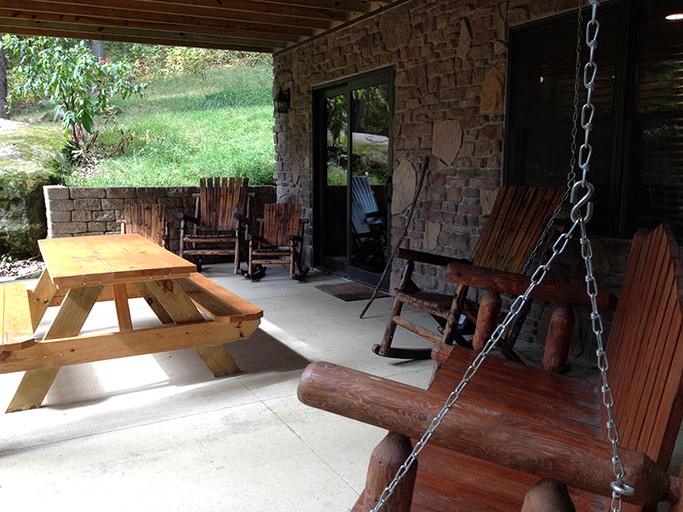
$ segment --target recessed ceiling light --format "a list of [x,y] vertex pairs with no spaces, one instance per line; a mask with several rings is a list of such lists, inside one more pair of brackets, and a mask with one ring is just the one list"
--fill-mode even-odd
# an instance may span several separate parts
[[666,20],[673,21],[678,21],[683,20],[683,13],[673,13],[671,14],[666,16]]

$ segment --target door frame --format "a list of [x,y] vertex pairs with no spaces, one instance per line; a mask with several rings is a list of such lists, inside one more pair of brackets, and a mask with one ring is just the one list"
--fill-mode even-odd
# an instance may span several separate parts
[[[347,184],[346,259],[345,269],[324,269],[324,220],[327,214],[327,206],[323,200],[327,182],[327,139],[326,135],[327,119],[326,98],[347,93],[349,98],[349,113],[346,132],[350,134],[353,123],[352,94],[353,90],[385,84],[388,86],[389,122],[389,139],[387,191],[387,210],[385,218],[386,228],[386,257],[389,257],[391,242],[391,193],[393,170],[393,133],[394,97],[394,67],[387,67],[341,80],[314,87],[312,91],[313,133],[312,139],[313,171],[313,265],[340,276],[369,284],[376,283],[380,276],[351,265],[351,225],[349,217],[351,205],[351,187]],[[352,137],[349,137],[348,148],[349,159],[352,154]],[[349,166],[349,181],[351,171]],[[324,139],[320,136],[324,133]]]

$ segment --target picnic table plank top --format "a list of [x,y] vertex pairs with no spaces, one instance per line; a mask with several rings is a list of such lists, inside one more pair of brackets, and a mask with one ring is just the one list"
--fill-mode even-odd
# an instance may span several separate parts
[[168,278],[173,279],[186,276],[196,271],[196,266],[159,246],[141,235],[133,234],[117,235],[104,235],[46,239],[38,241],[40,250],[53,283],[58,288],[87,286]]

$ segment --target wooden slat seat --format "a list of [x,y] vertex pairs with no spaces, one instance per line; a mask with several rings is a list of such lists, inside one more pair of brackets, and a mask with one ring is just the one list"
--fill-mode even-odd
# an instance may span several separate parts
[[[411,500],[408,487],[397,487],[397,500],[388,509],[394,511],[427,511],[458,512],[486,511],[519,512],[526,497],[539,478],[554,479],[559,486],[566,485],[577,512],[608,510],[613,479],[612,448],[605,426],[607,422],[601,390],[592,383],[490,356],[474,375],[418,460]],[[625,471],[624,482],[635,487],[635,496],[624,496],[621,511],[654,511],[658,502],[675,503],[679,512],[683,479],[666,474],[683,415],[683,279],[678,246],[669,230],[662,225],[647,236],[640,234],[634,239],[624,283],[607,344],[608,375],[614,399],[614,417],[619,430],[619,448]],[[395,455],[405,451],[405,438],[419,439],[474,360],[472,351],[454,346],[447,353],[440,349],[437,354],[442,364],[427,391],[325,363],[314,363],[304,372],[299,387],[299,398],[305,403],[388,429],[391,433],[375,451],[372,460],[401,460],[390,468],[371,463],[365,490],[352,510],[367,510],[391,479],[405,457]]]
[[7,283],[5,284],[0,284],[0,352],[27,348],[35,344],[34,334],[29,305],[27,290],[23,283]]

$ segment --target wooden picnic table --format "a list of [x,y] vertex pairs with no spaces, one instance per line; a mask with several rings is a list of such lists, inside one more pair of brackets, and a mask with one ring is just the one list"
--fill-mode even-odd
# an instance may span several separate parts
[[[196,272],[196,266],[139,235],[128,234],[46,239],[38,242],[46,266],[34,290],[25,290],[28,307],[23,301],[21,292],[17,293],[17,284],[6,286],[3,318],[11,319],[11,325],[2,328],[7,343],[0,347],[0,373],[26,371],[7,412],[40,407],[61,366],[129,356],[189,348],[195,348],[210,370],[218,377],[239,372],[239,367],[222,345],[226,342],[245,339],[255,331],[263,314],[262,310],[219,286]],[[118,330],[104,333],[80,333],[96,301],[114,300]],[[153,327],[135,328],[128,299],[142,296],[163,325]],[[31,339],[49,307],[59,307],[57,314],[41,339]]]

